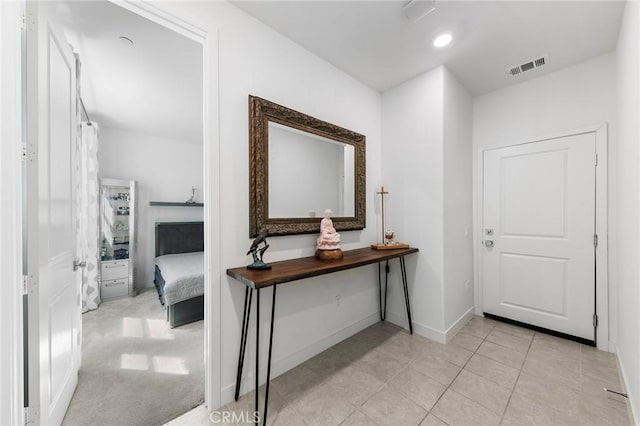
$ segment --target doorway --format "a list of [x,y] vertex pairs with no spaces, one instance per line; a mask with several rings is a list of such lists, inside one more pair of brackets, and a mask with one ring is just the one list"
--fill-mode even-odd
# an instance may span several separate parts
[[[209,132],[209,128],[218,119],[215,115],[209,118],[207,108],[209,104],[208,100],[213,92],[217,97],[217,92],[208,85],[209,75],[208,51],[203,48],[203,57],[202,64],[203,74],[201,79],[203,83],[200,92],[203,99],[203,120],[200,141],[206,140],[204,147],[204,173],[202,193],[202,201],[213,200],[212,194],[217,194],[218,180],[209,178],[216,175],[211,171],[213,163],[218,159],[213,156],[217,142],[217,138],[213,132]],[[205,201],[204,206],[205,238],[205,245],[207,252],[204,269],[205,279],[205,301],[206,323],[220,310],[212,309],[212,271],[216,270],[218,247],[215,243],[211,244],[210,229],[216,229],[215,223],[218,215]],[[195,28],[148,5],[141,6],[124,3],[122,6],[135,14],[145,16],[153,21],[178,32],[197,42],[202,46],[206,45],[209,41],[208,34]],[[203,362],[205,369],[215,374],[203,374],[202,380],[207,379],[205,390],[205,401],[211,407],[215,407],[219,398],[219,391],[211,391],[220,388],[215,377],[220,365],[211,362],[210,358],[219,359],[219,351],[210,351],[210,347],[217,347],[210,335],[219,336],[219,324],[214,323],[213,328],[205,324],[205,329],[203,339],[205,358]],[[39,388],[47,387],[47,379],[57,380],[60,378],[54,368],[50,368],[46,373],[49,377],[43,377],[40,369],[34,365],[38,360],[38,356],[30,358],[30,404],[34,409],[32,419],[38,422],[43,409],[49,408],[38,405]],[[66,327],[67,322],[58,322],[50,326],[60,326],[61,330],[54,330],[57,337],[68,334],[71,342],[78,343],[77,326]],[[62,374],[66,384],[67,377],[77,374],[77,364],[67,364],[63,361],[65,368],[70,366],[71,370],[65,369]],[[32,333],[30,328],[29,337],[31,348],[38,347],[40,343],[36,333]],[[190,184],[183,199],[188,199]],[[68,309],[69,314],[74,316],[75,309]],[[40,328],[46,328],[47,324],[40,322]],[[104,2],[114,7],[122,7],[108,2]],[[67,324],[73,324],[74,319],[70,319]],[[46,320],[46,316],[40,315],[41,319]],[[62,401],[58,398],[56,404]],[[68,350],[69,355],[74,351]],[[68,359],[75,358],[71,355]],[[73,383],[72,379],[67,383]],[[42,17],[38,16],[35,21]],[[55,18],[50,16],[46,18]]]
[[608,342],[608,321],[606,234],[607,205],[606,200],[606,125],[589,131],[568,132],[533,142],[485,150],[481,160],[480,225],[477,234],[483,244],[479,247],[480,305],[483,313],[554,332],[607,350]]

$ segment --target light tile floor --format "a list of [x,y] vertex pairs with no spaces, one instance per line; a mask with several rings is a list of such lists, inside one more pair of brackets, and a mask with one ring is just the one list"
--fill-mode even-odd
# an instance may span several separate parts
[[[474,317],[446,346],[416,335],[409,335],[405,330],[388,323],[377,323],[271,381],[268,424],[276,426],[323,425],[378,425],[382,426],[443,425],[631,425],[626,399],[603,391],[604,387],[622,390],[615,356],[580,344],[480,317]],[[168,424],[170,425],[244,424],[221,417],[226,412],[238,416],[253,411],[253,393],[249,393],[236,402],[226,405],[210,420],[205,408],[201,406]]]

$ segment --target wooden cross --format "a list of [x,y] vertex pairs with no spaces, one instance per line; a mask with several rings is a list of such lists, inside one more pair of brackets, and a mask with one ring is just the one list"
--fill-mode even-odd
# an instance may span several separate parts
[[382,235],[381,233],[382,239],[382,243],[384,244],[385,227],[384,222],[384,195],[389,194],[389,192],[385,191],[383,186],[381,186],[381,190],[376,194],[381,195],[381,203],[382,223]]

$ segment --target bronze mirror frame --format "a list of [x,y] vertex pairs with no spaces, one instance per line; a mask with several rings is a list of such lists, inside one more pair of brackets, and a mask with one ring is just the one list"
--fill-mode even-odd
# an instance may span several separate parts
[[360,134],[258,97],[249,95],[249,142],[250,196],[249,233],[251,238],[256,237],[262,228],[266,227],[269,236],[305,234],[319,232],[321,217],[279,218],[269,218],[269,140],[268,123],[271,122],[354,146],[354,172],[355,184],[353,217],[333,217],[334,228],[339,231],[360,230],[365,228],[366,220],[366,137]]

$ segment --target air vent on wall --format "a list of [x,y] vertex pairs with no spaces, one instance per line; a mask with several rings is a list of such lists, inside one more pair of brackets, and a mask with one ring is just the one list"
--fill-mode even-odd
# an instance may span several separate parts
[[436,10],[435,4],[435,0],[411,0],[402,7],[403,11],[406,17],[410,22],[415,24],[418,21],[434,11]]
[[517,66],[509,67],[508,73],[513,76],[515,76],[532,69],[538,68],[544,65],[548,62],[547,56],[543,56],[537,59],[529,61],[523,64]]

